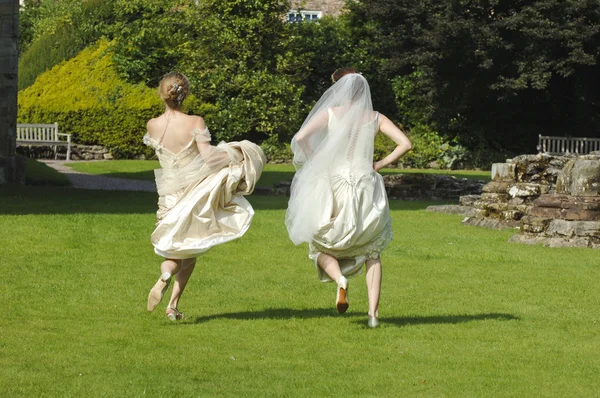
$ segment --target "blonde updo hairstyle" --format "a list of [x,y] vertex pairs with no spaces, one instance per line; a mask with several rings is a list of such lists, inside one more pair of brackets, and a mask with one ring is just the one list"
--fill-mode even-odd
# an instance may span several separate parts
[[179,110],[181,107],[184,100],[190,93],[190,83],[186,76],[178,72],[170,72],[163,77],[159,85],[158,91],[161,98],[169,108]]

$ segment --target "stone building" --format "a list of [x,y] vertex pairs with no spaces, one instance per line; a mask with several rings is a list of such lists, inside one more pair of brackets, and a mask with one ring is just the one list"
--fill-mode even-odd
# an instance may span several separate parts
[[15,154],[16,141],[17,95],[18,91],[17,84],[18,50],[18,22],[19,0],[0,0],[0,184],[24,182],[24,165]]
[[291,0],[291,9],[288,15],[288,22],[296,22],[302,20],[312,21],[321,18],[326,15],[332,16],[336,16],[340,15],[345,4],[345,0]]

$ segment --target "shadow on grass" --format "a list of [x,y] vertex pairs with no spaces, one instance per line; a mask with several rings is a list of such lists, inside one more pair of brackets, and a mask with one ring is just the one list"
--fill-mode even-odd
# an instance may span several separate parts
[[[156,213],[157,194],[150,192],[115,191],[88,190],[58,187],[41,187],[13,185],[5,185],[0,187],[0,214],[22,215],[27,214],[71,214],[86,213],[95,214],[99,213],[114,214],[145,213]],[[267,210],[286,210],[289,198],[285,196],[270,196],[252,195],[247,197],[256,211]],[[421,210],[432,204],[440,204],[448,202],[428,201],[404,201],[390,200],[390,210],[401,211],[408,211]]]
[[40,187],[13,185],[0,186],[0,215],[62,214],[79,214],[83,213],[92,214],[131,214],[148,213],[152,214],[156,212],[157,193],[126,191],[113,191],[87,190],[57,187]]
[[423,210],[430,206],[435,205],[458,204],[458,199],[454,200],[437,201],[431,200],[406,200],[390,199],[389,204],[390,210],[395,211],[410,211]]
[[155,179],[154,170],[148,170],[144,171],[120,172],[109,172],[101,174],[97,174],[105,177],[114,178],[128,179],[139,180],[154,181]]
[[[352,312],[340,315],[333,308],[311,309],[270,308],[260,311],[256,311],[225,313],[198,317],[190,321],[196,324],[208,322],[212,320],[219,319],[249,320],[270,319],[302,319],[332,317],[357,317],[366,318],[367,314],[360,312]],[[399,327],[403,327],[412,325],[433,324],[454,324],[477,321],[494,320],[504,321],[513,320],[520,320],[520,318],[510,314],[496,313],[482,313],[484,314],[460,315],[448,315],[413,317],[383,317],[379,319],[382,324],[392,324]],[[364,323],[364,319],[356,322],[357,323]]]
[[366,314],[358,313],[347,313],[343,315],[338,314],[335,309],[331,308],[313,309],[302,309],[302,310],[287,308],[270,308],[260,311],[252,311],[244,312],[224,313],[198,317],[192,320],[191,322],[196,324],[208,322],[212,320],[219,319],[249,320],[272,319],[307,319],[314,318],[337,317],[364,317]]
[[275,184],[281,182],[291,182],[295,173],[294,171],[278,171],[264,170],[259,180],[256,185],[259,187],[266,187],[271,188]]
[[[247,198],[253,206],[255,210],[283,210],[287,209],[289,196],[252,195]],[[417,201],[397,200],[389,200],[390,211],[414,211],[423,210],[431,205],[456,204],[459,201],[431,201],[421,200]]]
[[476,321],[495,320],[501,321],[520,320],[520,318],[511,314],[497,313],[485,313],[483,314],[446,315],[415,317],[384,317],[380,318],[381,324],[392,324],[399,327],[428,324],[456,324]]

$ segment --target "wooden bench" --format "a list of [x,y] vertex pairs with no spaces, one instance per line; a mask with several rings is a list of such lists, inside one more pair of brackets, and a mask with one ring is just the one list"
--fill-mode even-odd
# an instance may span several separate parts
[[552,155],[556,155],[575,154],[584,155],[594,151],[600,151],[600,138],[571,137],[545,136],[539,135],[539,142],[537,148],[540,153],[546,153]]
[[52,124],[17,124],[17,136],[16,140],[17,146],[21,145],[44,146],[54,146],[55,158],[56,160],[58,157],[57,146],[67,146],[66,160],[70,160],[71,154],[71,134],[59,133],[58,127],[58,123]]

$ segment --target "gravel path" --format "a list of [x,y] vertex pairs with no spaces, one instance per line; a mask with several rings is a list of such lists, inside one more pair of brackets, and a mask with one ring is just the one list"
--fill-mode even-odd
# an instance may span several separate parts
[[40,161],[67,176],[71,182],[73,187],[78,189],[101,190],[128,191],[137,191],[156,192],[156,186],[154,181],[126,179],[120,178],[115,178],[78,172],[65,165],[67,163],[73,163],[76,161],[54,160],[42,160]]

